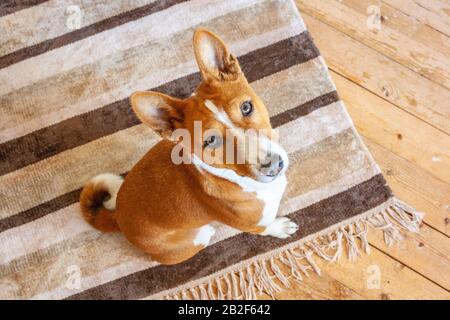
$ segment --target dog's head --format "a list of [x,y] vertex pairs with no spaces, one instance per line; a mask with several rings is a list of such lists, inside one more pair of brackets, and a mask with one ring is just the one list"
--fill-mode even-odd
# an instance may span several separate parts
[[214,168],[232,170],[240,176],[245,176],[261,182],[271,182],[284,171],[288,164],[286,152],[275,141],[275,137],[265,105],[252,89],[246,79],[235,56],[231,54],[223,41],[216,35],[204,29],[200,29],[195,32],[193,41],[195,55],[202,78],[201,84],[189,98],[181,100],[156,92],[137,92],[132,95],[131,102],[133,109],[139,118],[165,139],[170,139],[180,143],[183,147],[184,159],[196,158]]

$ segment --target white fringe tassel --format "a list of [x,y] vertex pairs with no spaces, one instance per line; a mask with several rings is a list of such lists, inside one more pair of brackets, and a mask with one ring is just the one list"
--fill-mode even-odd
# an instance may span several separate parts
[[[248,300],[257,299],[257,294],[266,294],[274,299],[276,293],[281,291],[285,288],[289,288],[291,281],[301,282],[310,270],[320,275],[320,270],[312,257],[315,255],[329,262],[339,262],[346,246],[348,258],[354,260],[363,253],[370,254],[370,248],[367,238],[369,227],[383,231],[385,243],[389,246],[403,239],[401,230],[413,232],[418,232],[423,217],[422,213],[416,211],[398,199],[394,198],[393,204],[383,211],[345,226],[338,228],[327,235],[318,237],[295,248],[291,248],[281,252],[278,256],[253,262],[240,270],[226,273],[207,283],[191,288],[178,291],[171,295],[166,296],[166,299],[223,300]],[[284,264],[290,271],[285,275],[278,265]]]

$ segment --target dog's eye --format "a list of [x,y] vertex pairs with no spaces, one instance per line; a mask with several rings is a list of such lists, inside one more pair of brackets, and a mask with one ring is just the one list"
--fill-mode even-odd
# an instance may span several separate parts
[[247,101],[243,103],[240,108],[243,116],[247,117],[251,115],[253,111],[253,105],[251,101]]
[[203,147],[218,148],[222,143],[221,137],[215,135],[211,135],[205,139],[203,143]]

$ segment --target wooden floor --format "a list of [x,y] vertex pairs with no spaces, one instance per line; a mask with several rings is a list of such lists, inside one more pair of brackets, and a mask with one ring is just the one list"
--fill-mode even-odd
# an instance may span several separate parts
[[[341,97],[345,102],[355,124],[397,197],[426,213],[420,234],[409,234],[405,241],[394,247],[387,247],[379,233],[374,232],[370,235],[371,255],[361,257],[355,262],[349,262],[346,258],[336,265],[317,261],[322,270],[322,276],[312,275],[302,283],[276,296],[282,299],[450,299],[450,89],[450,0],[295,0],[309,30],[326,61]],[[373,284],[374,274],[378,269],[381,282],[379,286]],[[380,25],[377,29],[376,11],[378,7],[381,12]]]

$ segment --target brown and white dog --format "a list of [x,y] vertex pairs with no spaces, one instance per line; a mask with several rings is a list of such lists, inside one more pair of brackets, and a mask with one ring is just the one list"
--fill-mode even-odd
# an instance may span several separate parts
[[[181,100],[156,92],[137,92],[131,96],[131,105],[139,119],[150,127],[163,138],[133,167],[124,180],[120,176],[108,173],[97,176],[87,183],[81,194],[80,203],[83,215],[90,224],[104,232],[121,231],[132,244],[148,253],[152,259],[163,264],[175,264],[190,258],[207,245],[215,231],[212,222],[220,222],[242,231],[281,238],[285,238],[297,231],[297,224],[284,217],[276,217],[280,201],[286,187],[285,171],[288,165],[288,158],[284,149],[273,140],[273,132],[266,107],[249,85],[236,58],[218,36],[206,30],[200,29],[195,32],[193,40],[195,55],[203,81],[189,98]],[[258,129],[266,134],[256,136],[258,161],[250,161],[249,142],[249,133]],[[232,161],[224,161],[225,150],[232,150]],[[200,138],[185,139],[185,133],[195,137],[200,132]],[[188,161],[178,161],[177,155]],[[207,153],[208,161],[204,159]],[[230,132],[233,138],[229,139]]]

